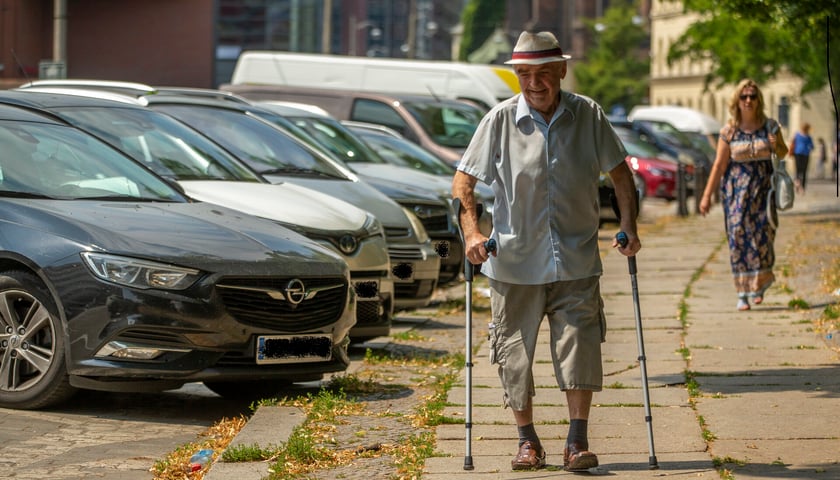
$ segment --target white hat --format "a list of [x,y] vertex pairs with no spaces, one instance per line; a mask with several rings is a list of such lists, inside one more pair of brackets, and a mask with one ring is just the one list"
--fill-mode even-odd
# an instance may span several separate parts
[[551,32],[546,31],[534,33],[523,31],[520,35],[513,51],[511,60],[504,62],[506,64],[523,64],[538,65],[553,62],[561,62],[570,59],[571,55],[564,55],[557,39]]

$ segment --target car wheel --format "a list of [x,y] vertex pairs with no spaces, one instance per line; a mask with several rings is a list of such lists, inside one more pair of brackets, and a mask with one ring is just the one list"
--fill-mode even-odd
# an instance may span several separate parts
[[44,284],[33,274],[21,271],[0,272],[0,406],[7,408],[24,409],[38,409],[66,401],[78,390],[70,385],[65,362],[65,337],[62,323],[57,314],[57,310]]
[[206,387],[215,393],[228,399],[235,400],[255,400],[276,397],[279,392],[290,385],[290,382],[266,380],[257,382],[203,382]]

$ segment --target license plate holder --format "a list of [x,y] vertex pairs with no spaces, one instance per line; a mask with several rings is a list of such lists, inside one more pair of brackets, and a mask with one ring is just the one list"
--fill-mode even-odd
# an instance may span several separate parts
[[330,336],[325,334],[302,334],[298,335],[265,335],[257,337],[256,364],[283,364],[325,362],[332,359],[332,340]]

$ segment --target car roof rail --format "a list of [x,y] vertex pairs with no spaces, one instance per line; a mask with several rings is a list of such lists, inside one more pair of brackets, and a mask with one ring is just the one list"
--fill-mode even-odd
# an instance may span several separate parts
[[149,85],[133,82],[87,79],[50,79],[46,80],[38,80],[27,82],[17,88],[22,89],[63,87],[70,88],[102,90],[113,91],[119,93],[130,94],[138,96],[143,95],[154,94],[157,90]]
[[252,102],[241,96],[234,93],[215,89],[211,89],[188,87],[173,87],[169,86],[163,87],[155,87],[153,94],[160,95],[179,95],[230,101],[236,103],[247,104],[251,106]]
[[50,87],[44,86],[29,88],[20,88],[14,89],[15,91],[35,93],[48,93],[66,95],[74,95],[83,97],[101,99],[135,105],[144,106],[149,105],[145,98],[119,92],[86,88],[71,87],[65,86],[54,86]]

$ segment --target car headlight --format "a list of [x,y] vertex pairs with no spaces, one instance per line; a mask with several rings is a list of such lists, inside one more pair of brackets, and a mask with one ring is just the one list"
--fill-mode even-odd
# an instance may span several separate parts
[[151,289],[182,290],[191,286],[199,277],[200,271],[166,264],[107,254],[91,252],[82,252],[81,255],[87,265],[98,278],[118,284],[140,289]]
[[384,229],[380,221],[372,214],[368,213],[367,218],[363,227],[365,233],[367,237],[380,236],[385,236]]
[[410,210],[402,206],[403,211],[404,211],[417,238],[419,243],[425,243],[431,239],[422,223],[416,215]]

